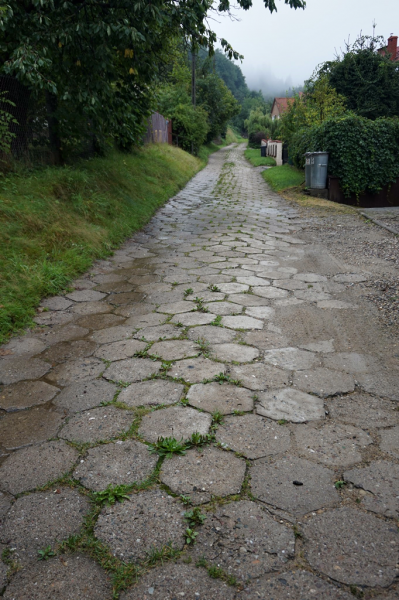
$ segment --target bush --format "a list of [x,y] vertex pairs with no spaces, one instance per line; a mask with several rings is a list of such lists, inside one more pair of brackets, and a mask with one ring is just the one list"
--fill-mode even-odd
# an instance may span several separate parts
[[179,135],[179,146],[190,152],[193,145],[196,154],[200,147],[205,143],[209,129],[208,118],[207,112],[201,107],[195,107],[190,104],[178,104],[174,109],[172,116],[174,132]]
[[329,152],[329,174],[339,178],[344,195],[348,197],[352,194],[359,195],[364,192],[377,193],[386,185],[395,181],[399,176],[399,118],[382,118],[374,121],[353,115],[347,117],[328,120],[320,125],[300,130],[293,136],[290,153],[295,165],[302,169],[304,165],[304,153],[308,151],[324,151]]
[[255,149],[256,148],[260,148],[262,139],[267,139],[267,133],[264,131],[257,131],[257,132],[249,134],[248,142],[248,146]]

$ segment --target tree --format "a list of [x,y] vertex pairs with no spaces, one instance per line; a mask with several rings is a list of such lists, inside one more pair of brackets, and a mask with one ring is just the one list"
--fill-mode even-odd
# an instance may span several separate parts
[[296,95],[293,102],[289,104],[287,111],[283,114],[280,120],[280,129],[283,140],[289,143],[295,133],[302,129],[311,127],[314,125],[319,125],[328,119],[341,117],[346,114],[346,101],[344,97],[338,93],[330,84],[327,76],[324,74],[313,80],[309,80],[306,85],[305,92],[302,96]]
[[[109,136],[125,147],[138,140],[142,130],[143,120],[154,104],[151,88],[163,61],[167,57],[173,40],[185,38],[195,47],[205,46],[212,52],[216,41],[216,35],[207,25],[207,13],[215,9],[212,0],[123,0],[9,0],[0,10],[0,61],[2,72],[16,77],[36,97],[46,95],[47,119],[54,151],[61,161],[63,143],[83,135],[95,145],[103,145]],[[222,38],[221,43],[229,58],[238,58],[239,54]],[[230,0],[221,0],[217,10],[227,14],[230,10]],[[284,0],[292,8],[304,8],[305,0]],[[252,0],[238,0],[238,5],[247,11],[251,6]],[[276,9],[275,0],[264,0],[265,7],[272,12]]]
[[348,109],[361,116],[371,119],[375,119],[379,117],[388,117],[399,116],[399,64],[390,60],[389,56],[380,55],[377,50],[383,43],[383,38],[371,36],[360,36],[353,45],[346,44],[346,51],[334,60],[324,63],[319,70],[319,77],[327,76],[330,84],[338,93],[345,97]]
[[249,138],[249,145],[256,148],[260,146],[261,139],[266,138],[278,139],[279,125],[279,120],[271,120],[270,111],[265,112],[259,107],[250,112],[248,119],[244,122],[247,129]]

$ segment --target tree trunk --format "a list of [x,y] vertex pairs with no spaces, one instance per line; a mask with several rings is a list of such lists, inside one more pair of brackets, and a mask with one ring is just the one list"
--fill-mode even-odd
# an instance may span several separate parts
[[57,105],[57,96],[46,90],[46,104],[50,146],[53,158],[54,165],[59,165],[63,163],[61,145],[61,140],[59,130],[59,122],[56,115]]

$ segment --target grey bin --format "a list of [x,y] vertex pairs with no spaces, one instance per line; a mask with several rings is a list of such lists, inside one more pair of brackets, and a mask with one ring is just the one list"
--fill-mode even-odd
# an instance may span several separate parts
[[325,189],[327,185],[328,153],[326,152],[312,152],[314,153],[309,153],[310,157],[310,188],[315,189]]
[[310,189],[311,185],[311,173],[310,156],[311,154],[312,153],[308,152],[304,154],[305,158],[305,187]]

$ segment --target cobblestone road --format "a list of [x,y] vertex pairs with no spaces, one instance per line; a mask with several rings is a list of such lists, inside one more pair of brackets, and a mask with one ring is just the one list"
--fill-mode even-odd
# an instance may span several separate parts
[[[244,161],[242,146],[226,148],[211,157],[209,165],[108,261],[99,261],[65,296],[46,299],[36,318],[38,328],[0,348],[0,587],[6,600],[112,600],[163,600],[348,599],[352,597],[398,599],[399,551],[398,517],[399,507],[399,362],[378,324],[375,306],[361,298],[360,283],[367,281],[368,273],[335,258],[301,231],[304,221],[289,204],[270,191],[259,172]],[[165,457],[148,450],[161,437],[186,441],[187,450]],[[123,502],[104,503],[113,490]]]

